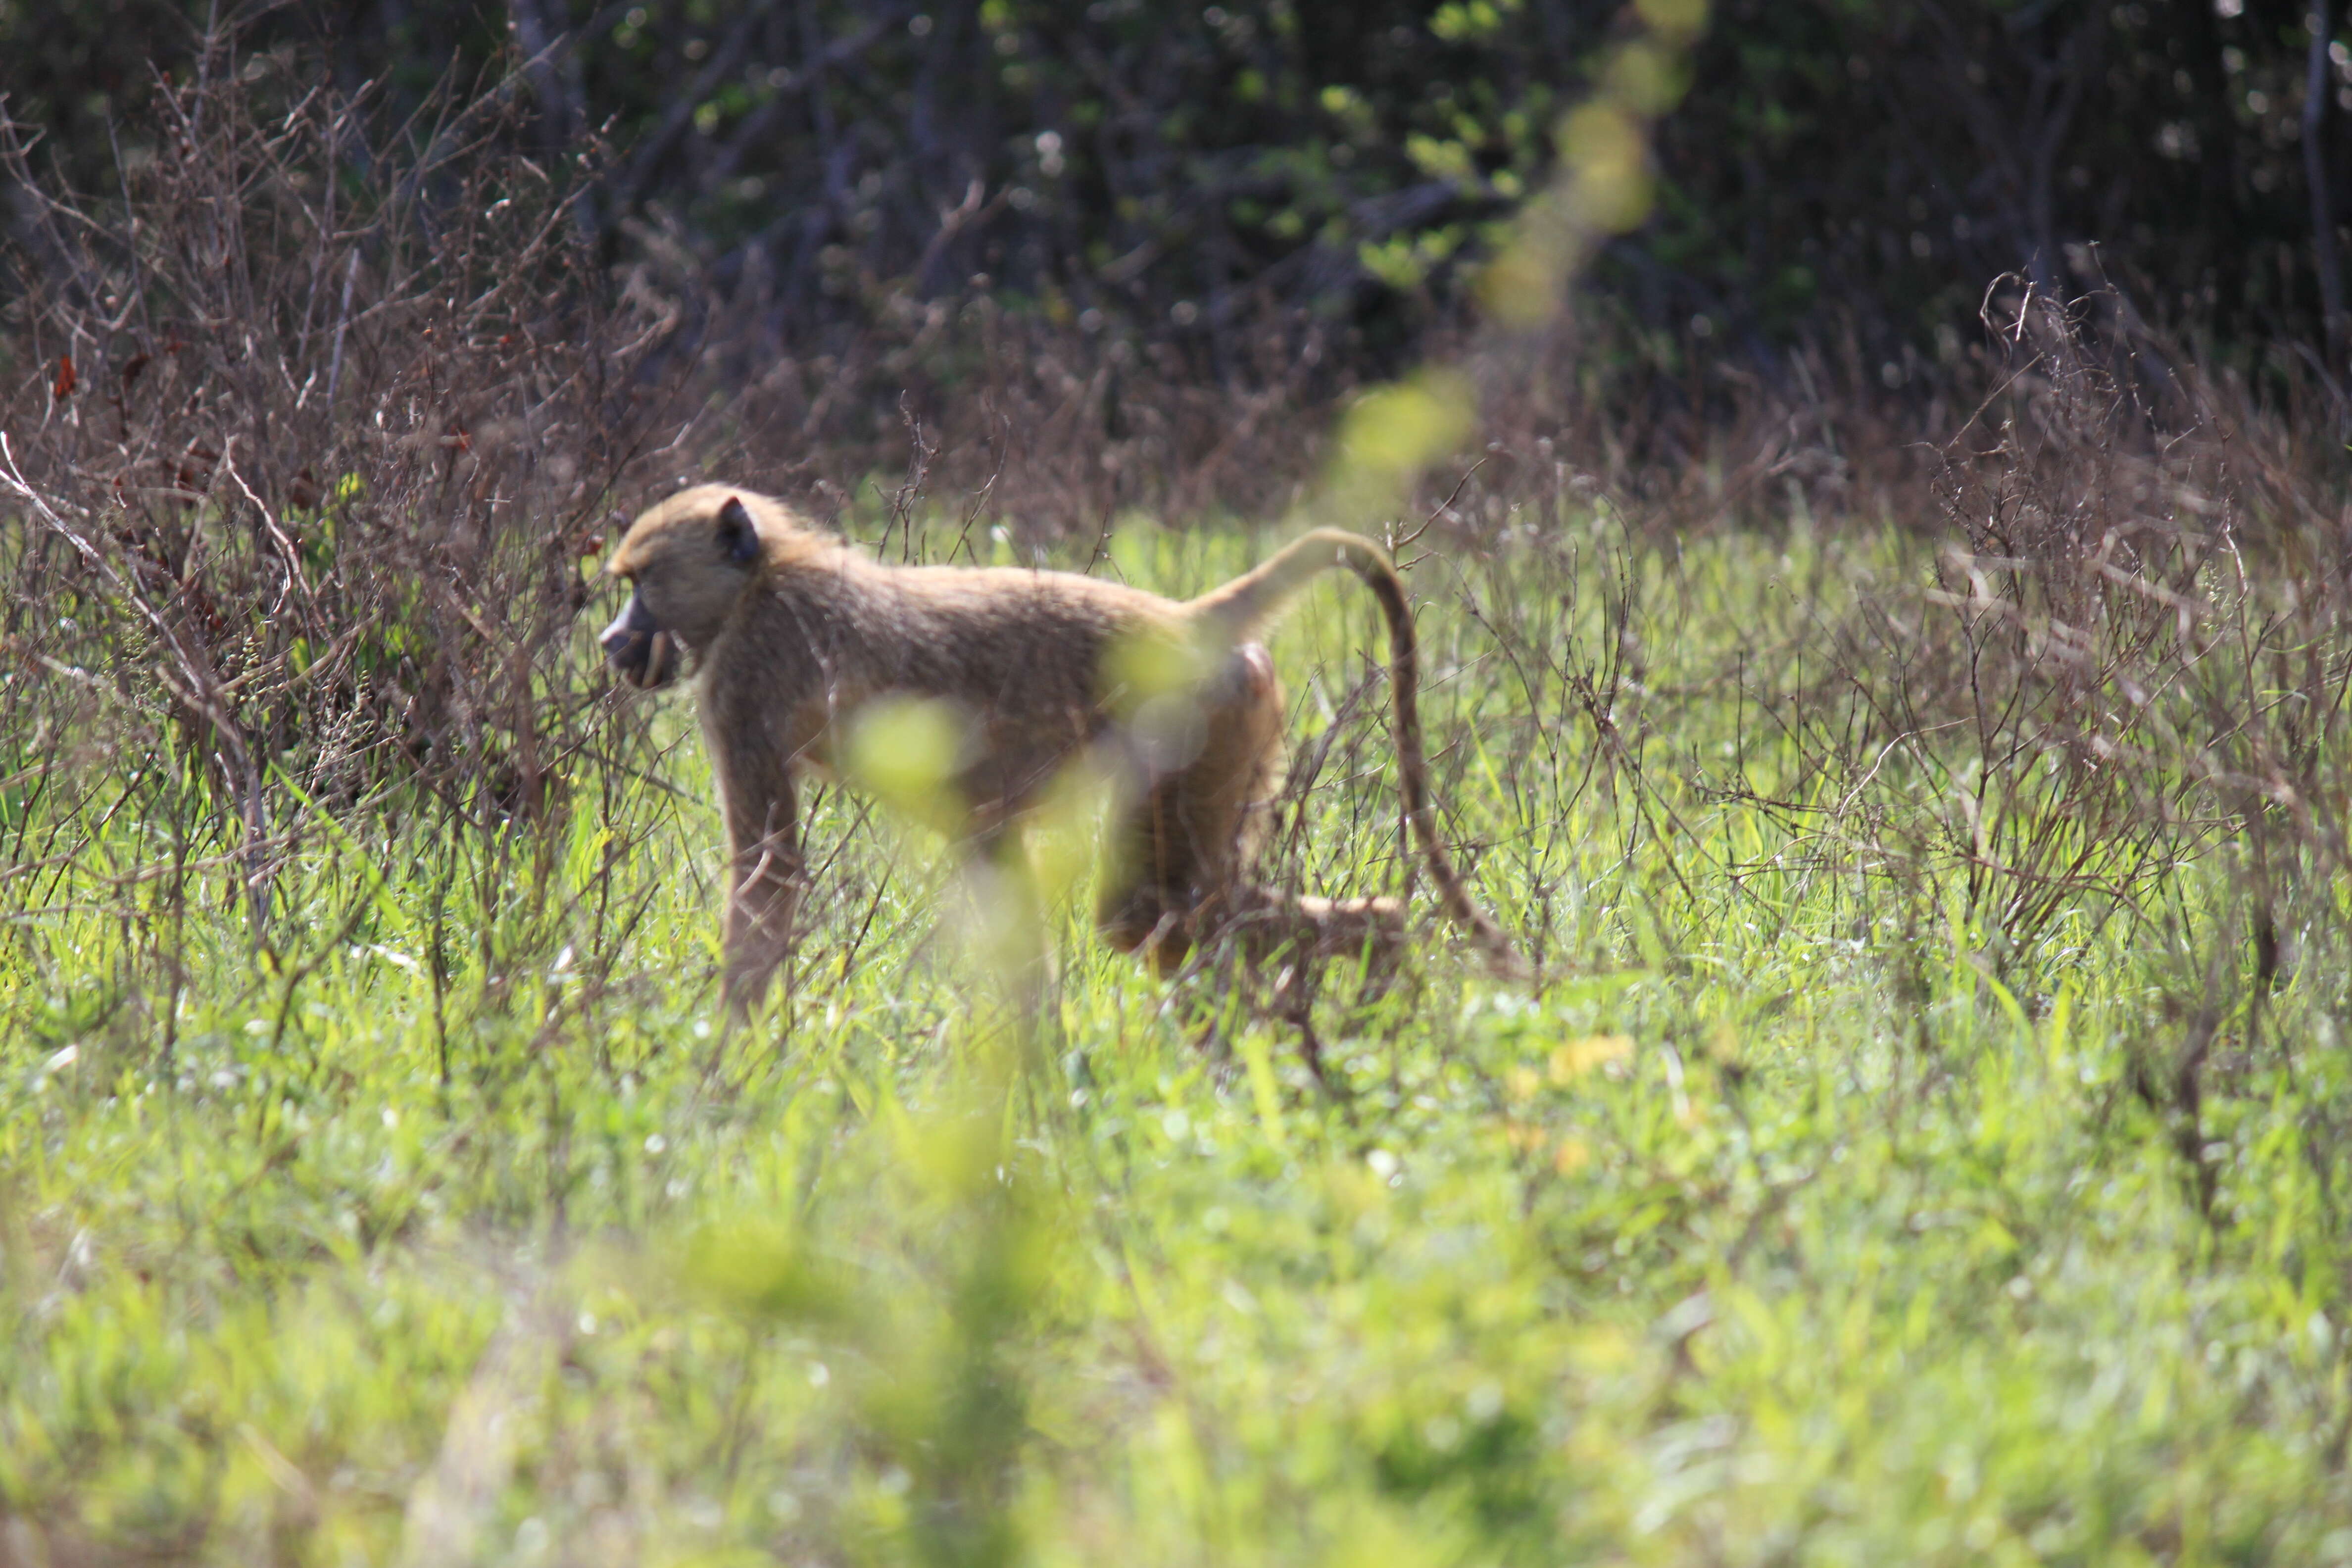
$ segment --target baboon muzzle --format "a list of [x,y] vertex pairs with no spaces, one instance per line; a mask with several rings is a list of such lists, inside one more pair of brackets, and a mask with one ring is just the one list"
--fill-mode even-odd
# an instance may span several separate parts
[[599,640],[616,673],[628,684],[649,690],[666,685],[676,674],[678,658],[676,638],[659,627],[637,594],[633,593],[622,612],[602,633]]

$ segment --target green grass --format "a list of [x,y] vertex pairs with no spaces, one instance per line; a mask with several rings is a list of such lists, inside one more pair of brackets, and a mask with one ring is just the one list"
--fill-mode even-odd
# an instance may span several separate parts
[[[572,769],[551,826],[483,833],[415,801],[301,821],[259,956],[222,829],[182,846],[153,814],[107,813],[108,790],[17,799],[0,968],[0,1540],[22,1560],[1059,1564],[2303,1563],[2352,1561],[2345,1135],[2352,1091],[2336,977],[2317,958],[2274,994],[2249,991],[2221,918],[2237,887],[2227,853],[2167,869],[2135,920],[2079,899],[2004,950],[1958,866],[1823,853],[1768,802],[1839,794],[1729,671],[1797,693],[1801,632],[1912,570],[1902,548],[1731,538],[1627,563],[1641,668],[1601,740],[1569,676],[1605,652],[1602,551],[1569,574],[1522,552],[1483,571],[1418,565],[1443,803],[1505,925],[1532,934],[1551,979],[1535,994],[1494,985],[1441,928],[1400,990],[1360,1003],[1334,977],[1315,1016],[1330,1085],[1309,1074],[1298,1032],[1212,973],[1168,988],[1089,940],[1081,888],[1059,905],[1045,1014],[1027,1026],[961,943],[938,845],[826,795],[811,814],[822,889],[789,994],[748,1035],[715,1026],[716,820],[681,700]],[[1376,680],[1333,742],[1277,869],[1330,891],[1402,885]],[[1318,592],[1279,637],[1304,758],[1370,669],[1370,609],[1339,584]],[[1172,592],[1197,589],[1252,556],[1252,540],[1132,528],[1115,542],[1115,568]],[[2188,1036],[2196,998],[2215,997],[2214,1069],[2187,1122],[2134,1079]],[[1892,765],[1868,785],[1896,805],[1936,792]]]

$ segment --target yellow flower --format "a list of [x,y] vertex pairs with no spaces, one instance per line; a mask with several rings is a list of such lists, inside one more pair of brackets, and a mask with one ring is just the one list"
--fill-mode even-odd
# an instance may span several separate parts
[[1540,1152],[1550,1141],[1547,1131],[1539,1125],[1515,1121],[1507,1124],[1507,1141],[1515,1151],[1530,1152]]
[[1549,1058],[1549,1076],[1554,1084],[1566,1084],[1601,1065],[1623,1059],[1631,1055],[1634,1045],[1630,1037],[1620,1035],[1596,1035],[1561,1045],[1553,1050]]

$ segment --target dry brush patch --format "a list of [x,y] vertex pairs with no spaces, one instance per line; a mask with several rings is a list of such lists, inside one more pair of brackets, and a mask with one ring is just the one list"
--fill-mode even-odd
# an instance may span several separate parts
[[[402,823],[439,822],[541,882],[573,795],[593,805],[619,758],[596,679],[571,650],[585,576],[625,475],[658,459],[667,386],[645,368],[672,322],[604,293],[568,214],[578,170],[529,157],[510,81],[444,81],[412,115],[394,119],[373,84],[348,93],[261,68],[236,70],[217,40],[207,73],[153,95],[152,154],[104,193],[66,193],[46,182],[31,127],[0,125],[0,156],[20,205],[11,248],[0,551],[10,678],[0,690],[13,903],[19,910],[109,899],[150,916],[226,884],[247,908],[255,949],[287,968],[303,942],[273,906],[273,885],[305,845],[397,837]],[[93,868],[91,848],[112,826],[140,829],[131,863]]]

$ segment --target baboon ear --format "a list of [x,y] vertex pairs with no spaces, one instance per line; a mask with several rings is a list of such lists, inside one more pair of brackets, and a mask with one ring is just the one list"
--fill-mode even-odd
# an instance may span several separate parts
[[760,543],[756,527],[748,510],[738,497],[730,497],[719,510],[718,516],[718,536],[721,550],[731,563],[747,567],[759,558]]

